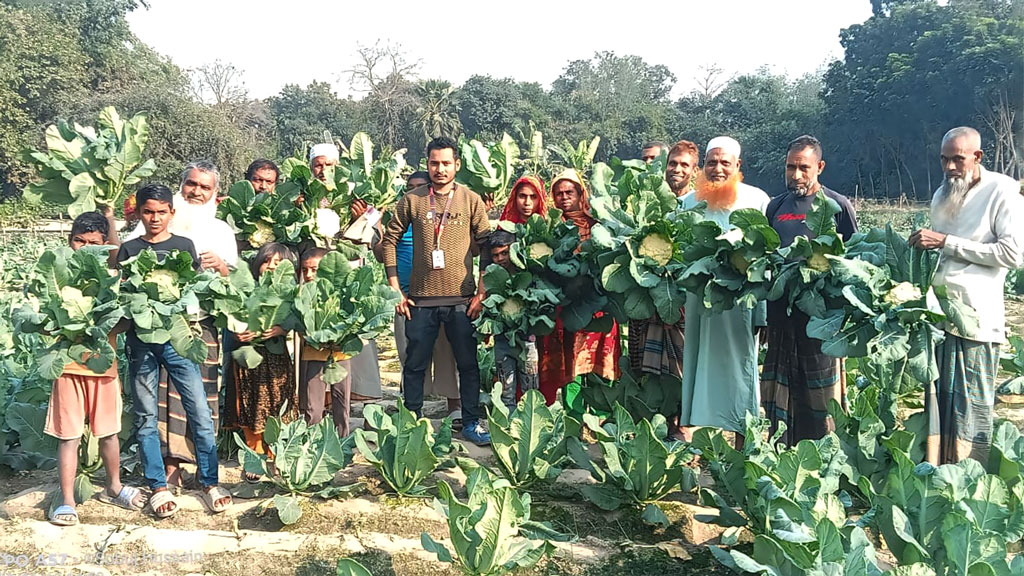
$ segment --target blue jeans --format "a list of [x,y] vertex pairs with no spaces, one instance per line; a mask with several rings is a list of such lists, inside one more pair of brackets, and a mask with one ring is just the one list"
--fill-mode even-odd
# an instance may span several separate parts
[[480,420],[481,414],[479,403],[480,387],[480,376],[476,353],[477,341],[472,322],[466,314],[467,305],[410,308],[412,317],[406,322],[406,360],[403,366],[404,403],[406,408],[418,415],[422,413],[425,373],[430,365],[436,340],[442,323],[452,349],[459,375],[459,384],[463,422],[468,423]]
[[129,362],[129,375],[133,391],[133,410],[136,422],[136,433],[145,476],[150,489],[164,488],[167,484],[158,426],[157,390],[161,365],[167,371],[169,382],[178,392],[192,432],[200,484],[204,487],[218,485],[218,462],[212,417],[206,395],[199,366],[194,362],[180,356],[169,343],[161,344],[150,344],[141,342],[133,330],[126,334],[126,351]]

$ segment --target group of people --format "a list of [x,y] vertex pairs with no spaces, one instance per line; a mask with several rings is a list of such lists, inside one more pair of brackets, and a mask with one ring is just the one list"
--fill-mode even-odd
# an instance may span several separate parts
[[[460,167],[459,147],[453,139],[440,136],[427,145],[426,171],[413,173],[384,228],[372,208],[357,200],[350,209],[350,223],[376,230],[366,242],[385,269],[388,283],[400,295],[394,322],[395,341],[402,368],[401,387],[406,408],[422,416],[425,394],[446,397],[449,413],[465,440],[484,446],[490,442],[480,403],[481,378],[473,320],[481,313],[485,292],[482,275],[489,264],[510,267],[509,246],[516,241],[511,228],[535,215],[547,219],[550,204],[578,229],[581,245],[595,223],[586,182],[574,169],[562,171],[546,186],[540,178],[528,175],[516,181],[493,231],[484,199],[454,179]],[[277,326],[265,332],[219,333],[209,319],[199,319],[209,356],[202,366],[180,357],[170,345],[144,344],[124,325],[137,435],[153,512],[163,518],[178,509],[170,486],[182,485],[181,461],[196,463],[198,484],[211,511],[220,512],[232,503],[230,493],[219,486],[215,436],[221,413],[227,426],[241,430],[249,448],[268,453],[261,440],[266,420],[289,406],[288,417],[318,423],[330,409],[339,436],[350,433],[350,403],[382,396],[376,346],[371,341],[353,358],[338,357],[349,373],[341,385],[325,386],[322,375],[328,356]],[[712,314],[697,296],[688,295],[680,322],[668,324],[656,316],[627,324],[627,358],[631,370],[675,377],[683,396],[670,434],[686,442],[696,427],[709,426],[732,431],[742,446],[746,415],[762,410],[775,428],[784,423],[786,443],[824,436],[835,426],[826,410],[831,399],[844,403],[844,361],[822,353],[821,342],[806,336],[808,317],[777,302]],[[927,458],[935,464],[985,457],[991,437],[999,345],[1006,339],[1002,284],[1008,269],[1021,265],[1024,248],[1024,203],[1015,180],[983,169],[979,132],[964,127],[951,130],[941,141],[941,163],[945,178],[931,204],[931,229],[916,230],[909,240],[917,248],[941,251],[935,282],[976,310],[980,321],[976,333],[965,334],[948,325],[938,352],[941,378],[925,387],[930,422]],[[839,205],[835,231],[847,241],[858,229],[852,202],[818,181],[825,167],[821,143],[813,136],[799,136],[788,145],[784,162],[786,191],[774,197],[742,181],[742,150],[737,140],[722,136],[707,142],[702,162],[699,146],[689,141],[645,144],[642,156],[648,163],[665,154],[665,179],[683,209],[705,204],[705,215],[727,229],[731,212],[748,207],[763,212],[786,245],[798,236],[813,235],[803,220],[819,191]],[[161,185],[145,185],[136,193],[140,224],[115,253],[117,264],[151,247],[160,257],[175,249],[192,253],[197,266],[227,275],[239,262],[239,247],[229,226],[215,217],[220,174],[212,163],[196,162],[185,166],[178,195]],[[621,327],[612,320],[594,323],[610,329],[568,331],[559,317],[551,334],[526,341],[525,362],[499,334],[494,343],[496,375],[503,389],[501,401],[510,406],[527,390],[538,389],[549,404],[560,401],[579,411],[581,378],[592,373],[612,381],[620,377]],[[101,376],[72,364],[55,384],[45,431],[61,440],[58,457],[64,503],[50,519],[63,525],[76,522],[72,489],[76,449],[86,419],[99,440],[109,482],[100,499],[131,509],[140,509],[144,499],[137,489],[121,485],[117,472],[120,397],[115,368]],[[249,267],[256,278],[288,259],[296,266],[301,282],[313,279],[326,249],[310,246],[296,254],[291,248],[271,242],[259,247]],[[75,220],[71,246],[119,243],[111,214],[87,213]],[[258,192],[273,193],[281,174],[273,161],[257,160],[244,175]],[[340,158],[334,144],[319,144],[310,151],[311,172],[319,179]],[[252,370],[231,361],[231,352],[244,342],[258,344],[265,360]],[[222,374],[227,406],[220,408],[218,374]],[[763,366],[757,361],[761,342],[768,344]]]

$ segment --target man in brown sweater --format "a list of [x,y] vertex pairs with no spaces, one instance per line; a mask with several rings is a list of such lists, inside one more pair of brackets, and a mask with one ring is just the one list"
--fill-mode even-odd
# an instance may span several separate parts
[[[422,410],[424,374],[429,365],[440,326],[444,327],[455,357],[458,370],[464,427],[462,437],[478,445],[490,444],[490,437],[480,424],[481,411],[479,405],[480,377],[476,354],[477,342],[472,321],[480,312],[484,296],[482,285],[473,276],[474,245],[486,252],[490,227],[484,203],[476,193],[455,183],[454,178],[461,165],[457,143],[447,136],[433,139],[427,146],[427,165],[431,183],[408,192],[398,202],[381,242],[389,285],[403,295],[395,311],[406,317],[407,356],[403,369],[405,407],[420,415]],[[412,266],[408,294],[402,292],[397,274],[396,245],[410,226],[413,234]]]

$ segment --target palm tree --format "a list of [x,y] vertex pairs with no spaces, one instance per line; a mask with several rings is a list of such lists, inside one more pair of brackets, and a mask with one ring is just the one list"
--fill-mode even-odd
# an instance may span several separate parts
[[422,130],[425,142],[442,135],[456,137],[461,131],[461,124],[454,98],[455,89],[450,82],[442,80],[426,80],[419,83],[415,89],[420,102],[416,112],[416,116]]

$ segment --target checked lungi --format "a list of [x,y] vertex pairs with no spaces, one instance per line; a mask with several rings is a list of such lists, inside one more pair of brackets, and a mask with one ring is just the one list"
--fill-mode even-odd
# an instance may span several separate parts
[[845,377],[842,360],[821,352],[821,341],[806,336],[806,323],[800,317],[791,317],[775,326],[768,327],[768,349],[761,376],[761,400],[767,417],[771,423],[770,433],[774,435],[780,422],[784,422],[786,429],[780,440],[791,447],[803,439],[819,439],[834,430],[834,423],[828,412],[829,401],[834,399],[842,405]]
[[926,456],[927,461],[935,465],[954,463],[967,458],[972,458],[984,464],[987,460],[992,436],[995,386],[999,360],[999,344],[967,340],[946,332],[944,341],[937,346],[936,352],[940,378],[926,387],[925,402],[929,423]]

